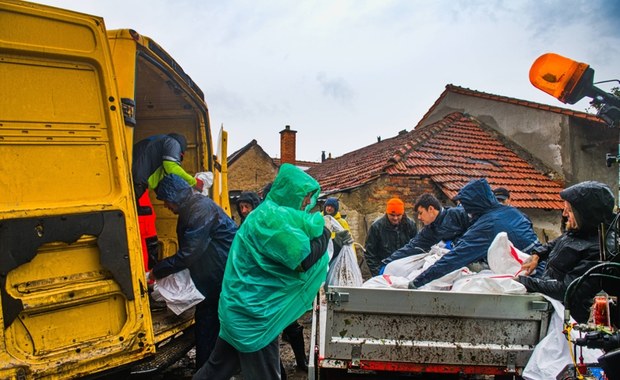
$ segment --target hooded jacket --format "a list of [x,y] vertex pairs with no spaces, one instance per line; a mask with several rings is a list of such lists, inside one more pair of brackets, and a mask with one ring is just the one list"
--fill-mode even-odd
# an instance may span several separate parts
[[[598,229],[601,224],[607,225],[613,220],[614,197],[611,191],[607,185],[593,181],[587,181],[572,186],[560,192],[561,198],[569,202],[573,210],[578,226],[578,230],[569,230],[556,239],[548,243],[535,252],[540,256],[540,260],[548,259],[546,268],[541,278],[534,278],[523,276],[518,277],[518,281],[522,283],[530,292],[540,292],[560,301],[564,301],[564,295],[569,284],[599,262],[600,258],[599,236]],[[596,294],[601,288],[598,281],[593,280],[584,282],[566,307],[570,309],[572,317],[578,322],[586,323],[589,317],[589,309]]]
[[452,250],[443,256],[434,264],[411,282],[416,287],[420,287],[455,270],[475,262],[486,259],[488,248],[498,233],[506,232],[513,245],[523,252],[529,253],[536,247],[542,246],[532,228],[531,222],[518,210],[511,206],[503,205],[498,202],[485,178],[471,181],[460,190],[456,199],[460,201],[466,212],[473,217],[473,223],[462,236]]
[[[184,136],[176,133],[171,133],[167,135],[155,135],[142,140],[135,144],[133,148],[132,171],[132,176],[135,186],[144,185],[143,189],[150,188],[154,190],[166,174],[175,174],[181,177],[191,186],[196,185],[196,179],[185,171],[181,166],[182,156],[187,148],[187,142]],[[135,194],[138,197],[142,194]]]
[[[219,313],[221,325],[220,337],[241,352],[254,352],[260,350],[276,339],[283,329],[309,309],[321,284],[326,279],[328,258],[325,250],[330,234],[325,234],[323,217],[318,213],[308,212],[315,206],[320,190],[318,182],[300,169],[290,164],[283,164],[266,198],[245,220],[238,232],[231,248],[225,274],[219,306]],[[321,246],[322,253],[312,265],[302,270],[302,263],[312,252],[312,243],[318,239],[325,241]],[[310,203],[302,210],[302,203],[307,193],[312,193]]]
[[260,203],[261,202],[260,198],[257,193],[248,191],[249,192],[242,192],[239,196],[236,202],[237,212],[241,218],[241,224],[245,219],[245,218],[241,216],[240,202],[244,202],[249,204],[252,206],[252,210],[256,209]]
[[160,278],[182,270],[188,267],[192,279],[197,288],[205,297],[205,301],[213,302],[218,300],[229,250],[238,227],[223,210],[209,198],[200,194],[194,194],[188,184],[181,177],[174,175],[169,175],[162,180],[157,190],[157,199],[168,201],[179,204],[177,226],[176,230],[180,249],[172,256],[166,258],[156,264],[152,270],[155,276]]
[[381,262],[385,265],[395,260],[430,251],[431,247],[441,241],[451,241],[453,246],[457,243],[458,239],[464,234],[470,225],[470,221],[468,216],[463,207],[453,207],[449,208],[442,208],[434,221],[428,225],[423,227],[421,231],[403,247],[395,251],[387,258]]

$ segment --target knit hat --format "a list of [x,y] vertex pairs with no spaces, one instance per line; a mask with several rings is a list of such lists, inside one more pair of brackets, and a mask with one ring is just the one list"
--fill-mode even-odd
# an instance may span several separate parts
[[337,213],[339,209],[339,203],[337,199],[335,198],[329,198],[325,201],[324,205],[324,209],[328,206],[332,206],[334,209],[334,213]]
[[403,201],[397,198],[392,198],[387,202],[386,213],[389,214],[404,214],[404,205]]
[[507,200],[510,196],[510,193],[506,188],[500,187],[493,189],[494,196],[495,195],[498,200],[499,201],[503,201]]

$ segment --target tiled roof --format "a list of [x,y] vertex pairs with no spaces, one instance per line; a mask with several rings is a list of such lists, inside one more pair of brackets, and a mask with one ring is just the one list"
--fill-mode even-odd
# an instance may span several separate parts
[[[312,167],[316,166],[321,164],[318,162],[308,161],[296,160],[295,165],[305,170]],[[281,166],[281,159],[279,158],[272,158],[274,162],[277,166]]]
[[436,123],[416,129],[365,147],[328,161],[307,171],[320,182],[323,191],[329,193],[351,189],[361,186],[383,175],[402,175],[429,178],[451,199],[457,194],[460,188],[472,179],[487,178],[492,188],[503,186],[511,192],[511,205],[520,208],[563,209],[563,203],[559,196],[562,184],[551,180],[532,165],[520,157],[474,119],[459,112],[455,112]]
[[529,101],[477,91],[462,87],[448,84],[444,91],[427,112],[416,127],[420,126],[432,112],[439,103],[444,99],[448,92],[471,96],[523,106],[561,114],[586,120],[592,121],[598,123],[605,124],[605,121],[596,116],[596,115],[564,108],[538,103]]

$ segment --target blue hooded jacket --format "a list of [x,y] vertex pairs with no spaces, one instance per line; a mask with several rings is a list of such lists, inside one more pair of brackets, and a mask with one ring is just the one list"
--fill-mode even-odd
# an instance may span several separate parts
[[218,205],[209,198],[201,194],[193,194],[189,184],[179,176],[174,174],[165,176],[157,188],[157,199],[172,202],[179,205],[178,213],[177,234],[179,245],[179,249],[177,253],[158,262],[151,271],[158,279],[187,268],[197,288],[205,297],[205,301],[214,302],[218,300],[228,254],[237,229],[236,223]]
[[529,253],[536,247],[542,246],[532,228],[532,223],[518,210],[511,206],[499,204],[486,179],[478,179],[470,182],[459,191],[456,199],[460,201],[465,211],[473,217],[474,222],[460,239],[454,248],[411,282],[416,287],[420,287],[455,270],[475,262],[486,259],[488,248],[498,233],[506,232],[509,239],[515,247],[524,252]]

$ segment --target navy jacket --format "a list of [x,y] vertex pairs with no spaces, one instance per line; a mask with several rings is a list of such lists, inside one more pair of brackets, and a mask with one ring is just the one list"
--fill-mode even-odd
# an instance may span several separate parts
[[474,221],[452,250],[446,254],[433,265],[413,280],[412,284],[416,287],[420,287],[455,270],[475,262],[486,259],[488,248],[498,233],[506,232],[510,241],[521,251],[528,253],[541,244],[533,230],[531,222],[518,210],[511,206],[503,205],[498,202],[485,178],[471,181],[460,190],[457,196],[466,212],[473,217]]
[[236,224],[222,209],[209,198],[200,194],[193,194],[192,190],[184,180],[174,175],[169,177],[175,177],[173,188],[169,188],[170,183],[166,180],[162,181],[157,191],[158,199],[169,200],[179,205],[177,228],[177,234],[179,242],[179,249],[177,253],[164,259],[155,265],[152,271],[157,278],[161,278],[184,269],[188,268],[192,278],[197,288],[205,297],[205,301],[216,301],[219,297],[224,271],[229,251],[237,229]]
[[430,251],[432,246],[442,241],[452,241],[453,247],[458,240],[465,232],[470,225],[470,221],[468,215],[462,207],[453,207],[451,208],[442,208],[440,212],[432,223],[423,227],[421,231],[404,246],[394,252],[387,258],[381,262],[385,265],[395,260]]

